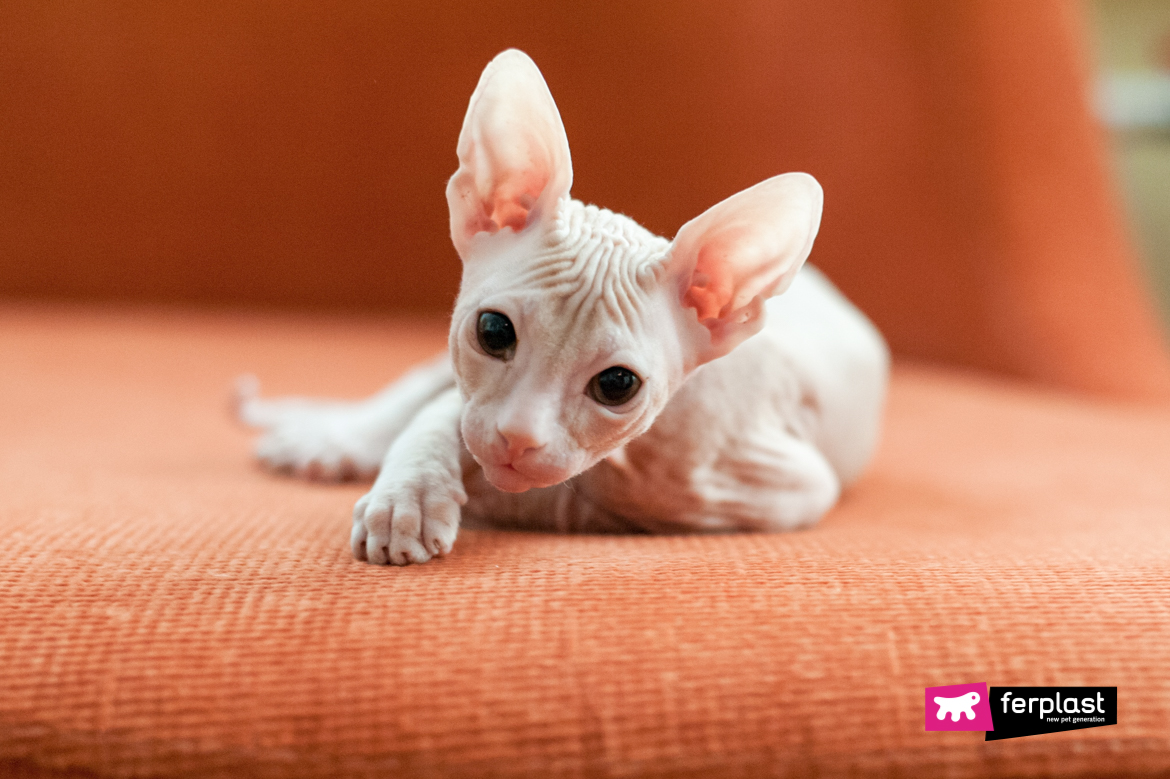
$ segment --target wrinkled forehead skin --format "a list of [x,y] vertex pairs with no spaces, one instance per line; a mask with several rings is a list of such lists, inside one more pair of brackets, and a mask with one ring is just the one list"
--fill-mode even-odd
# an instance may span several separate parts
[[462,285],[452,324],[452,349],[457,348],[457,332],[466,319],[483,310],[501,310],[513,319],[525,351],[544,354],[542,369],[561,375],[594,352],[606,356],[624,348],[653,353],[669,347],[658,340],[667,331],[674,330],[667,290],[662,289],[662,261],[671,245],[625,216],[564,198],[550,229],[530,235],[512,235],[509,231],[493,236],[483,235],[482,257],[465,265]]

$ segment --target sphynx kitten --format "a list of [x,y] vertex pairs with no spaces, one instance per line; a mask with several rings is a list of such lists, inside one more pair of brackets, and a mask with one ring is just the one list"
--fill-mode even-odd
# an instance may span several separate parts
[[351,403],[258,398],[255,383],[241,385],[239,417],[264,431],[256,453],[270,467],[325,479],[378,474],[354,509],[351,542],[354,557],[374,563],[418,564],[450,551],[462,519],[531,528],[586,531],[638,530],[651,532],[792,530],[816,522],[860,473],[875,449],[888,375],[888,353],[879,332],[818,271],[802,266],[810,252],[823,209],[821,187],[803,172],[776,176],[730,197],[684,225],[672,242],[654,235],[625,216],[572,199],[570,150],[559,112],[538,68],[524,53],[509,49],[488,64],[472,97],[457,146],[459,168],[447,185],[451,235],[464,267],[450,331],[448,356],[421,367],[368,400]]

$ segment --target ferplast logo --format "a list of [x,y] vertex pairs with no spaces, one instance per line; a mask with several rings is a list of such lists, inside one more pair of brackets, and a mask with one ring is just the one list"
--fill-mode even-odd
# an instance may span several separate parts
[[930,731],[988,731],[994,728],[988,701],[988,693],[986,683],[926,687],[925,696],[926,703],[925,730]]
[[929,731],[952,730],[985,731],[985,740],[996,740],[1117,724],[1117,687],[989,687],[984,683],[926,688],[925,729]]
[[986,741],[1113,725],[1117,724],[1117,687],[991,687],[990,692],[995,730],[986,734]]

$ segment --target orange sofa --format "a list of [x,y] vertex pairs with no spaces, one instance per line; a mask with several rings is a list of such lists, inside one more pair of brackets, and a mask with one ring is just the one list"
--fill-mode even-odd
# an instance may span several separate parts
[[[281,8],[247,0],[232,4],[0,5],[0,203],[0,775],[17,777],[994,776],[1152,776],[1170,773],[1170,364],[1121,226],[1099,134],[1086,105],[1084,35],[1075,3],[802,2],[449,5],[310,2]],[[813,257],[880,325],[897,353],[884,440],[870,472],[815,529],[787,535],[570,536],[465,530],[450,558],[406,569],[375,568],[349,559],[348,513],[362,486],[323,486],[270,476],[250,464],[248,435],[229,423],[225,397],[235,374],[257,372],[270,392],[360,396],[441,348],[459,268],[446,239],[443,194],[462,112],[481,65],[509,44],[529,50],[550,80],[574,148],[578,197],[623,210],[664,234],[721,197],[778,171],[806,169],[825,183],[827,212]],[[924,732],[923,688],[962,683],[1118,686],[1118,725],[987,743],[978,732]]]

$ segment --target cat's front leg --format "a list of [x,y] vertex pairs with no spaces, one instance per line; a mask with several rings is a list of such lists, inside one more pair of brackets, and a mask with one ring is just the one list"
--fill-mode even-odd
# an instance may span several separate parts
[[402,565],[425,562],[433,556],[441,556],[450,551],[458,531],[461,508],[468,500],[462,481],[460,423],[462,403],[458,390],[453,388],[440,394],[419,411],[390,447],[372,489],[354,505],[351,548],[355,558],[373,563]]

